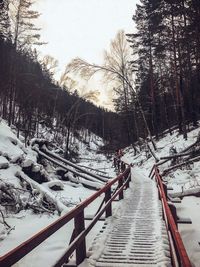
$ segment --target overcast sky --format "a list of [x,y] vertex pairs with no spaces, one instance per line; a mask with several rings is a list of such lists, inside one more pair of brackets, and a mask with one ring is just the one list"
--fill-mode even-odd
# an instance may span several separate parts
[[48,54],[59,60],[59,71],[64,70],[64,66],[70,62],[74,57],[80,57],[90,62],[94,63],[101,64],[103,51],[104,49],[108,49],[110,42],[115,36],[118,30],[124,29],[127,34],[134,31],[134,25],[132,19],[136,4],[140,0],[37,0],[37,9],[41,14],[40,19],[42,41],[48,42],[48,44],[38,48],[44,55]]

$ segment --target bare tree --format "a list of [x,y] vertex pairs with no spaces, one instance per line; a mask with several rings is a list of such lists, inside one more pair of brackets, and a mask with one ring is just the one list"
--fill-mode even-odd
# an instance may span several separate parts
[[136,60],[130,61],[130,57],[131,58],[129,45],[128,45],[124,31],[119,31],[116,36],[116,37],[111,43],[110,47],[110,51],[105,51],[104,56],[104,63],[101,65],[93,64],[89,63],[82,59],[76,58],[71,61],[66,68],[68,72],[72,72],[78,74],[87,79],[89,79],[98,72],[102,72],[105,80],[110,82],[114,82],[123,89],[123,98],[125,105],[125,110],[128,110],[129,104],[128,98],[132,94],[134,94],[144,121],[145,126],[154,148],[156,151],[156,147],[154,142],[143,110],[135,89],[133,85],[133,73],[136,69]]
[[45,55],[41,61],[41,64],[45,67],[52,76],[56,73],[56,69],[58,66],[58,60],[53,57],[49,55],[46,55],[46,57]]

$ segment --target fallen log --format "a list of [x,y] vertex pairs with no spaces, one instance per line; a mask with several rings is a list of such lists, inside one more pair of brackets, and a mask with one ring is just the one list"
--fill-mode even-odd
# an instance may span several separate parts
[[189,188],[184,190],[180,192],[176,192],[172,193],[174,192],[169,193],[170,197],[175,198],[180,197],[178,198],[183,198],[185,196],[195,196],[199,197],[200,195],[200,186],[193,188]]
[[[198,144],[200,143],[200,139],[198,134],[197,140],[192,144],[183,150],[177,155],[183,154],[187,151],[194,147]],[[166,158],[165,160],[163,156],[162,159],[161,157],[162,161],[156,163],[156,166],[159,166],[169,161],[170,160],[172,159],[168,157],[172,157],[170,156],[166,157],[168,156],[164,157]]]
[[35,181],[33,180],[29,177],[22,171],[17,171],[16,176],[23,180],[27,183],[29,184],[32,189],[36,189],[41,195],[42,197],[46,197],[46,198],[50,203],[54,204],[57,210],[60,214],[63,212],[67,212],[69,211],[68,207],[64,205],[61,201],[57,200],[54,195],[43,186]]
[[[94,178],[86,176],[87,175],[78,172],[68,167],[52,158],[41,151],[38,148],[34,147],[34,150],[38,152],[38,154],[39,154],[48,160],[62,168],[66,170],[67,171],[71,172],[79,177],[81,177],[88,181],[87,182],[83,180],[79,180],[79,182],[88,187],[89,185],[91,189],[92,185],[94,190],[99,189],[102,187],[103,183],[95,180]],[[92,181],[93,185],[91,183]],[[72,182],[74,182],[73,180]]]
[[165,160],[166,159],[170,159],[168,160],[172,159],[185,156],[189,155],[193,152],[186,152],[188,153],[183,153],[172,155],[167,156],[163,157],[162,157],[159,159]]
[[192,163],[196,161],[199,161],[200,160],[200,156],[194,158],[187,160],[187,161],[173,166],[168,168],[163,171],[162,176],[166,175],[166,174],[172,170],[173,170],[182,166],[186,165],[190,163]]
[[86,168],[92,170],[97,171],[101,173],[106,174],[106,172],[98,170],[95,169],[87,166],[81,165],[77,165],[80,166],[82,168]]
[[48,155],[49,155],[55,158],[72,167],[82,172],[82,173],[86,174],[103,182],[107,182],[109,180],[98,175],[92,173],[88,171],[86,171],[86,170],[71,162],[57,155],[49,150],[45,147],[43,145],[42,150],[42,151]]
[[[96,159],[86,158],[80,158],[78,159],[91,161],[96,161]],[[104,160],[100,160],[103,161],[108,161],[106,159]]]
[[98,168],[98,170],[87,166],[81,165],[77,165],[80,166],[82,168],[86,168],[90,170],[96,171],[96,172],[100,173],[101,177],[108,178],[106,179],[110,179],[112,178],[103,174],[108,174],[106,172],[102,171],[101,172]]
[[197,140],[191,145],[183,150],[182,153],[183,153],[187,151],[195,146],[199,143],[200,143],[200,139],[198,134]]
[[151,154],[154,158],[157,163],[159,160],[155,154],[152,150],[147,141],[147,146]]

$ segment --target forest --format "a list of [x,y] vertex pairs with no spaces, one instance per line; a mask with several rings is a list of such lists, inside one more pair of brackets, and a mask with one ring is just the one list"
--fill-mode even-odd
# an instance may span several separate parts
[[200,113],[200,6],[199,0],[141,0],[133,16],[133,33],[126,33],[121,30],[111,42],[109,51],[104,52],[104,62],[101,66],[89,63],[79,58],[74,59],[66,67],[66,73],[75,73],[83,77],[90,77],[99,71],[103,73],[103,79],[113,84],[113,90],[115,94],[113,101],[115,111],[110,111],[96,106],[90,101],[90,97],[86,98],[80,96],[77,89],[71,92],[64,82],[56,81],[53,75],[54,60],[49,56],[44,61],[40,59],[37,50],[37,45],[46,45],[40,39],[40,29],[34,25],[40,14],[33,10],[33,0],[0,0],[0,116],[7,121],[9,125],[14,125],[19,132],[23,132],[27,140],[37,135],[39,126],[43,125],[50,128],[55,134],[55,139],[59,133],[66,137],[67,149],[70,145],[70,132],[76,133],[76,130],[87,129],[102,137],[107,141],[109,149],[113,149],[119,145],[126,146],[142,138],[155,136],[157,139],[164,130],[171,130],[174,126],[178,127],[180,133],[187,139],[187,132],[190,126],[196,126]]
[[200,112],[200,32],[200,2],[195,0],[161,1],[152,1],[142,0],[133,17],[138,31],[134,34],[128,34],[129,40],[133,49],[136,49],[138,54],[138,67],[136,75],[136,87],[139,93],[139,98],[147,117],[151,131],[158,137],[159,132],[167,128],[170,130],[171,125],[177,125],[180,133],[183,133],[185,139],[187,139],[187,129],[191,123],[196,127]]
[[54,61],[49,57],[45,60],[41,61],[38,56],[37,50],[33,46],[44,44],[40,40],[39,30],[34,26],[34,22],[39,16],[38,12],[32,10],[32,5],[33,1],[28,0],[18,1],[14,1],[16,5],[12,7],[15,12],[11,13],[9,2],[8,0],[1,1],[0,18],[0,101],[0,116],[7,121],[9,125],[13,125],[25,136],[27,140],[36,135],[37,136],[39,124],[51,128],[55,135],[55,139],[59,132],[67,138],[69,144],[70,133],[86,128],[109,141],[115,145],[120,142],[127,144],[126,132],[123,130],[124,124],[123,120],[119,115],[115,113],[96,106],[90,101],[79,96],[77,91],[71,92],[63,85],[54,80],[52,70]]

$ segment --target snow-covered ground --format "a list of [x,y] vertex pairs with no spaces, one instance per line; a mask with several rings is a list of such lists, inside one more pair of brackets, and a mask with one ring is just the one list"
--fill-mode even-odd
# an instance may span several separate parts
[[[199,213],[200,209],[200,198],[196,196],[191,195],[200,191],[200,162],[198,161],[193,163],[171,171],[163,177],[169,187],[173,188],[173,190],[169,190],[168,194],[174,197],[178,196],[182,198],[182,202],[175,204],[177,209],[177,215],[182,218],[189,218],[192,220],[192,224],[179,224],[178,227],[191,262],[193,266],[200,267],[200,232],[199,228],[200,222],[200,217]],[[196,128],[188,133],[188,140],[184,140],[183,136],[176,131],[171,135],[168,134],[157,142],[156,141],[157,150],[155,153],[158,159],[165,156],[169,156],[174,148],[179,153],[197,141],[200,130],[200,128]],[[144,146],[143,152],[142,150],[139,155],[134,156],[134,151],[131,147],[126,149],[127,152],[123,159],[132,164],[137,167],[137,171],[146,176],[148,176],[155,161],[154,157],[150,155],[150,154]],[[161,173],[170,166],[172,162],[170,160],[159,167]],[[178,165],[179,162],[173,163]]]
[[[3,205],[0,206],[1,212],[3,212],[5,221],[11,228],[2,223],[3,219],[0,213],[0,244],[1,256],[54,221],[59,218],[59,213],[65,213],[82,201],[93,194],[94,190],[89,189],[80,184],[62,180],[55,174],[55,169],[49,164],[44,170],[43,166],[37,163],[37,153],[29,147],[25,147],[23,143],[23,138],[18,139],[4,121],[0,121],[0,195],[5,185],[10,184],[14,192],[20,192],[19,199],[21,204],[24,208],[20,210],[10,208],[6,210]],[[182,217],[189,217],[193,220],[191,225],[180,225],[179,229],[193,266],[200,267],[200,233],[199,228],[200,222],[199,209],[200,201],[198,197],[190,196],[184,197],[181,204],[176,204],[177,208],[177,213]],[[22,267],[52,266],[66,248],[71,236],[73,228],[72,222],[65,226],[48,239],[41,245],[14,266]],[[104,172],[104,174],[112,177],[116,176],[112,163],[112,159],[96,151],[103,145],[103,140],[93,135],[92,137],[88,135],[88,140],[82,142],[74,137],[74,149],[78,151],[80,160],[79,165],[92,172],[92,169],[98,169]],[[173,196],[184,196],[200,190],[200,162],[195,162],[194,164],[171,171],[164,178],[166,181],[174,190],[168,192]],[[196,141],[200,129],[196,129],[188,133],[188,139],[186,142],[176,131],[171,135],[167,135],[156,143],[157,147],[156,156],[158,158],[169,155],[174,148],[179,153]],[[133,163],[138,175],[148,176],[155,160],[147,150],[144,144],[141,150],[137,147],[138,153],[134,156],[134,149],[130,148],[124,149],[125,154],[123,158],[127,163]],[[50,212],[35,213],[33,209],[27,207],[27,203],[34,199],[34,197],[38,200],[40,195],[40,199],[45,196],[50,202],[53,200],[56,209]],[[31,166],[34,171],[39,170],[46,180],[42,183],[32,184],[29,177],[23,173],[22,168]],[[92,244],[92,240],[102,227],[102,222],[99,222],[87,238],[87,249]],[[86,209],[85,214],[92,215],[97,211],[98,207],[102,200],[100,196],[97,201]],[[161,172],[170,166],[171,160],[160,166]],[[31,194],[26,188],[27,184],[34,187]],[[60,186],[60,190],[56,191],[50,188],[55,185]],[[48,135],[48,139],[51,140],[51,135]]]
[[[95,191],[87,188],[79,183],[74,183],[70,181],[59,180],[55,173],[56,168],[49,165],[44,170],[43,166],[37,163],[37,153],[29,147],[25,147],[21,136],[21,142],[3,120],[0,123],[0,187],[1,203],[0,207],[3,217],[0,215],[0,246],[1,256],[17,246],[59,218],[59,213],[64,214],[81,202],[93,194]],[[24,267],[37,266],[52,266],[65,250],[70,239],[74,226],[72,221],[58,231],[41,245],[28,255],[14,265]],[[94,171],[90,169],[101,170],[103,174],[112,178],[116,176],[115,171],[112,165],[112,159],[109,159],[101,153],[97,154],[97,150],[103,145],[102,139],[93,135],[93,141],[89,143],[76,140],[76,144],[81,162],[79,165],[92,172]],[[33,196],[26,188],[25,184],[30,182],[34,192],[39,200],[38,194],[40,194],[41,198],[45,195],[49,200],[54,199],[59,211],[55,210],[50,212],[35,213],[32,209],[27,208],[27,203],[33,203]],[[6,191],[9,185],[19,193],[20,203],[24,202],[24,209],[19,208],[19,211],[5,208],[2,194],[6,184]],[[46,182],[40,183],[31,180],[23,171],[23,167],[31,167],[33,171],[38,171],[46,177]],[[100,196],[96,201],[85,209],[85,215],[90,217],[95,214],[104,196]],[[92,243],[93,238],[103,225],[100,221],[87,238],[88,245]],[[53,185],[59,186],[61,190],[51,190]],[[2,224],[4,219],[7,224]],[[48,136],[50,141],[51,135]],[[23,182],[22,178],[26,179]]]

